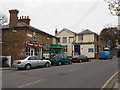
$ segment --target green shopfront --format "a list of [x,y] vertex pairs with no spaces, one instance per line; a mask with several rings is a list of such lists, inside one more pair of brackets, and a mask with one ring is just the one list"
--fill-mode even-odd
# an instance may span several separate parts
[[45,43],[43,47],[43,57],[45,57],[47,59],[51,58],[53,55],[59,54],[63,54],[64,52],[64,46],[63,45],[55,44],[51,44]]

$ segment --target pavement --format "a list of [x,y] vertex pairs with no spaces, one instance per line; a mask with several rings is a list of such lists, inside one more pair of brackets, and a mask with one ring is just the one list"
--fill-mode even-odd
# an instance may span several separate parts
[[118,82],[118,78],[115,83],[113,88],[116,88],[120,90],[120,82]]

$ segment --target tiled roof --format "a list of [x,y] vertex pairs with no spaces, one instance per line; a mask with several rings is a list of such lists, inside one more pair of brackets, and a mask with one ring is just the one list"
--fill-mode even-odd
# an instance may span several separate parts
[[82,31],[82,32],[76,34],[96,34],[96,33],[87,29],[87,30]]
[[[17,28],[21,28],[26,27],[30,29],[32,31],[38,32],[39,33],[43,33],[53,37],[56,37],[43,31],[29,25],[23,22],[19,22],[21,23],[16,23],[18,24],[14,27]],[[4,25],[3,24],[2,29],[9,29],[9,25]]]

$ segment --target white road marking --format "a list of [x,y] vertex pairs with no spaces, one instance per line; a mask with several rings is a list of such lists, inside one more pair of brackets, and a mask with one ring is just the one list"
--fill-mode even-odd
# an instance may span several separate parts
[[36,80],[38,81],[33,82],[23,85],[22,85],[17,88],[21,88],[27,86],[40,82],[40,80]]
[[67,72],[72,72],[77,71],[77,69],[73,69]]

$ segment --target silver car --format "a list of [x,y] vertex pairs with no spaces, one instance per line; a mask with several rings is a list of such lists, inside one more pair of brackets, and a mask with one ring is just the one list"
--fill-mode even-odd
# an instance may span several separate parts
[[27,69],[28,70],[32,68],[32,67],[36,67],[40,66],[49,67],[51,66],[51,62],[49,60],[45,60],[41,58],[38,56],[26,56],[28,57],[24,57],[19,60],[15,60],[13,61],[13,65],[12,66],[19,69]]

